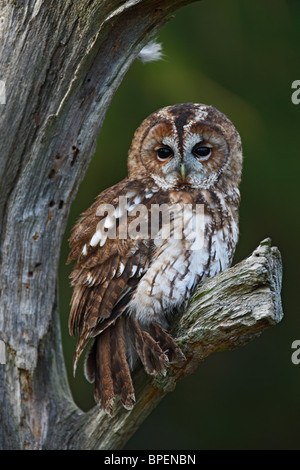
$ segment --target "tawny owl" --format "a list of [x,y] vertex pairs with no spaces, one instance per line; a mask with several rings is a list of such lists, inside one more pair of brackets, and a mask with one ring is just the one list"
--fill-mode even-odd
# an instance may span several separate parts
[[131,409],[136,401],[130,371],[138,357],[148,374],[163,373],[169,363],[185,360],[183,354],[167,330],[173,314],[185,306],[199,281],[230,267],[238,237],[238,209],[240,198],[238,186],[241,178],[242,154],[240,137],[234,126],[226,116],[211,106],[189,103],[170,106],[159,110],[148,117],[136,131],[128,154],[128,178],[102,192],[73,229],[70,239],[71,250],[68,260],[78,259],[71,276],[74,287],[69,323],[70,334],[80,333],[74,360],[75,371],[79,357],[89,341],[93,341],[85,362],[85,374],[88,380],[95,383],[95,398],[110,415],[114,399],[118,396],[125,408]]

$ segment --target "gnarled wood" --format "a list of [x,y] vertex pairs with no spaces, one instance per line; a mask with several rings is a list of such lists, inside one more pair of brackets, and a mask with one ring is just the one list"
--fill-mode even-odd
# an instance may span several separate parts
[[[113,420],[94,410],[85,414],[74,405],[68,386],[62,353],[56,297],[56,281],[61,242],[70,206],[94,151],[98,134],[111,99],[131,63],[144,45],[154,37],[167,20],[168,14],[193,0],[115,0],[67,0],[63,2],[39,0],[15,1],[0,1],[0,80],[6,84],[6,105],[0,105],[0,239],[1,243],[0,262],[0,341],[5,344],[6,365],[0,364],[0,448],[9,449],[119,448],[156,403],[181,376],[191,372],[206,353],[220,348],[216,345],[236,346],[267,325],[267,319],[252,327],[250,309],[241,318],[236,310],[217,332],[203,326],[218,324],[218,318],[202,316],[205,321],[199,329],[194,309],[177,324],[179,339],[189,358],[185,368],[170,371],[164,379],[159,379],[153,384],[139,372],[136,378],[138,402],[131,415],[119,408]],[[230,296],[240,284],[231,270],[202,285],[214,286],[228,275],[227,294],[229,302],[234,302]],[[280,304],[279,289],[270,292],[270,275],[263,286],[270,305],[276,300],[278,313]],[[205,311],[203,302],[210,294],[199,291],[194,302],[202,298],[201,309]],[[249,292],[248,300],[254,310],[257,291]],[[201,341],[194,340],[197,329],[203,333]],[[276,258],[269,247],[268,262]],[[253,279],[259,278],[253,264]],[[195,353],[188,353],[190,345]]]
[[[172,333],[188,359],[179,367],[169,367],[166,375],[154,378],[147,376],[141,368],[135,372],[134,383],[136,391],[137,403],[131,412],[126,411],[120,404],[116,404],[114,417],[109,419],[104,412],[96,412],[95,408],[86,413],[84,425],[80,424],[70,443],[71,447],[90,445],[91,448],[112,449],[120,449],[159,402],[168,392],[173,390],[179,380],[193,372],[204,359],[212,353],[240,347],[261,334],[263,330],[281,321],[283,315],[280,297],[282,273],[281,257],[277,248],[271,246],[271,241],[267,238],[246,260],[210,279],[206,280],[199,285],[185,313],[174,322]],[[88,429],[88,435],[82,431]]]

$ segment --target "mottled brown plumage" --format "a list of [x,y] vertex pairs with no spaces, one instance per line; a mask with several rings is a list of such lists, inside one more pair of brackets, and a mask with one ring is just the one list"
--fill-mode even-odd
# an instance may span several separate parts
[[[148,374],[165,373],[168,364],[174,362],[180,364],[185,357],[167,330],[172,313],[185,306],[199,281],[215,274],[231,264],[238,236],[239,185],[242,163],[241,143],[238,133],[228,118],[213,107],[190,103],[164,108],[149,116],[136,131],[128,156],[128,177],[114,186],[102,192],[73,229],[70,240],[71,249],[68,261],[77,260],[71,276],[74,287],[69,323],[70,333],[79,335],[74,361],[74,371],[80,356],[91,339],[92,345],[85,363],[86,378],[95,383],[95,398],[108,413],[112,415],[114,398],[118,396],[125,408],[131,409],[135,400],[130,370],[138,357]],[[203,230],[197,226],[199,206],[202,210]],[[160,217],[156,218],[158,208],[166,208]],[[202,234],[200,247],[197,232]]]

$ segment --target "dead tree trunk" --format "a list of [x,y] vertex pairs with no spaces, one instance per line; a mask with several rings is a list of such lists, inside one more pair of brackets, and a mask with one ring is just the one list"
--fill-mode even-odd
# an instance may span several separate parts
[[[139,401],[131,413],[118,408],[112,421],[97,410],[85,414],[73,403],[67,382],[62,352],[57,305],[56,282],[61,242],[70,205],[95,149],[96,139],[112,97],[131,63],[144,45],[155,36],[165,23],[168,14],[193,0],[118,0],[111,2],[104,0],[66,0],[62,3],[52,0],[0,1],[0,80],[6,86],[6,104],[0,104],[0,235],[1,241],[0,264],[0,345],[5,347],[5,364],[0,365],[0,448],[8,449],[120,448],[158,401],[181,376],[191,372],[206,355],[218,349],[240,345],[269,324],[278,322],[281,316],[279,284],[272,277],[280,278],[278,254],[267,245],[259,248],[259,258],[254,258],[204,284],[191,305],[191,309],[178,324],[177,335],[189,359],[184,370],[171,370],[166,377],[153,383],[140,372],[136,376]],[[208,306],[208,316],[202,315],[212,298],[212,286],[223,295],[214,314]],[[196,316],[198,300],[202,310],[201,317]],[[260,312],[262,297],[265,308]],[[237,293],[233,304],[234,286]]]

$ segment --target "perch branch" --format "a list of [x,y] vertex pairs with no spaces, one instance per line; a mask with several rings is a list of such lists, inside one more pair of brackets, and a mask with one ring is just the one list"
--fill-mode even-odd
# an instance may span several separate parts
[[267,328],[280,322],[283,316],[280,297],[282,273],[281,257],[277,247],[271,247],[271,240],[266,238],[248,258],[216,276],[201,283],[197,289],[185,313],[177,318],[173,326],[173,332],[187,359],[181,367],[170,366],[166,375],[154,378],[147,376],[141,368],[135,371],[134,379],[137,401],[132,411],[125,410],[120,404],[116,404],[114,417],[110,418],[105,413],[94,408],[88,412],[70,441],[70,448],[82,448],[121,449],[145,418],[168,392],[173,390],[179,380],[193,372],[206,357],[215,352],[237,348],[244,345],[262,333]]

